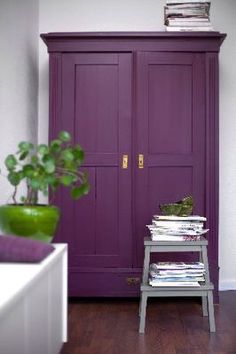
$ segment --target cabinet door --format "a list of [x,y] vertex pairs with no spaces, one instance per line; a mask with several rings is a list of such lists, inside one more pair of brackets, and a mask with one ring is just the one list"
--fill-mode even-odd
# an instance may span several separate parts
[[178,200],[187,195],[193,195],[195,204],[194,213],[204,215],[205,211],[205,127],[204,56],[200,54],[182,53],[165,53],[146,52],[137,54],[137,113],[136,136],[136,157],[138,161],[138,154],[144,154],[144,169],[139,169],[136,162],[135,177],[135,190],[137,250],[136,265],[141,267],[143,255],[143,237],[148,234],[145,225],[150,223],[153,214],[160,214],[159,204]]
[[74,133],[74,140],[79,142],[85,151],[85,160],[84,169],[88,171],[91,188],[90,194],[72,203],[68,191],[62,191],[58,201],[63,210],[61,224],[57,240],[69,242],[69,265],[88,269],[112,267],[127,267],[132,263],[131,226],[131,171],[129,165],[129,159],[127,168],[122,168],[123,155],[127,155],[130,160],[131,144],[131,55],[127,53],[121,54],[117,53],[68,53],[62,55],[62,86],[61,97],[62,107],[61,128]]

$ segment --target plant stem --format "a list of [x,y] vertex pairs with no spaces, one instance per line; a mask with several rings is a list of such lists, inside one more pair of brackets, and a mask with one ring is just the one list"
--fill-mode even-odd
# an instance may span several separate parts
[[73,172],[67,169],[60,167],[56,167],[56,171],[63,174],[71,175],[75,176],[73,175],[77,175],[77,172]]
[[55,198],[55,193],[53,193],[51,199],[49,197],[49,205],[51,205]]
[[14,204],[17,204],[16,197],[17,192],[17,188],[15,185],[14,191],[12,197]]

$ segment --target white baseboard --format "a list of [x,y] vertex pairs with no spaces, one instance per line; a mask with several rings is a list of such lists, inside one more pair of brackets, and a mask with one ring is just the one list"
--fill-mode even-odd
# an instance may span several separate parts
[[236,279],[232,279],[230,280],[224,280],[219,282],[219,291],[235,290],[236,290]]

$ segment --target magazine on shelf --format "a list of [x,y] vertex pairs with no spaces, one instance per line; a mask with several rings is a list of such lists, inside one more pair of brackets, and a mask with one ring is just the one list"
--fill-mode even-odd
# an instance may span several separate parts
[[197,22],[204,23],[209,23],[209,18],[207,17],[186,17],[184,18],[180,17],[174,18],[176,17],[170,17],[166,20],[168,20],[168,22],[174,23],[178,22],[177,23],[181,22],[181,23],[185,22],[190,23],[188,22],[193,23]]
[[149,275],[150,273],[151,277],[158,279],[175,278],[183,278],[194,277],[194,278],[198,277],[202,277],[205,272],[205,270],[198,270],[198,272],[192,273],[189,272],[177,273],[170,270],[168,273],[160,273],[159,271],[151,270],[150,269]]
[[183,275],[180,277],[176,276],[162,277],[156,276],[158,277],[152,277],[149,279],[153,282],[179,282],[194,281],[199,282],[197,281],[204,282],[205,280],[206,279],[202,276],[183,276]]
[[167,269],[165,270],[172,269],[177,269],[175,270],[182,269],[204,269],[204,264],[201,262],[159,262],[157,263],[153,263],[149,266],[152,267],[155,269]]
[[177,9],[179,8],[174,9],[166,8],[165,10],[165,14],[167,18],[170,16],[175,17],[179,17],[183,18],[187,16],[196,17],[198,16],[202,17],[206,17],[206,13],[205,9],[197,9],[193,8],[189,9]]
[[156,287],[181,287],[179,286],[186,287],[200,287],[200,284],[197,282],[158,282],[158,283],[151,280],[150,279],[149,283],[151,286]]
[[173,269],[171,270],[157,270],[158,274],[168,275],[172,274],[171,275],[177,274],[179,275],[186,274],[191,274],[195,275],[197,274],[201,274],[205,273],[205,269],[179,269],[177,270]]
[[180,236],[162,235],[151,235],[151,240],[154,241],[187,241],[197,241],[201,240],[201,236],[190,236],[184,235],[186,236]]

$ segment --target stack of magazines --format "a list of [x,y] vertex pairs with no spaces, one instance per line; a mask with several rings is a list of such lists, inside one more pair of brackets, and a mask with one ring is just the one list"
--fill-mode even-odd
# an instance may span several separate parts
[[212,24],[211,26],[209,11],[210,13],[210,0],[167,0],[166,5],[164,9],[165,22],[166,30],[169,31],[213,31]]
[[153,263],[150,265],[149,274],[150,275],[149,282],[150,285],[159,287],[160,286],[166,287],[171,286],[194,286],[192,287],[198,286],[205,281],[205,271],[204,264],[200,262],[191,262],[187,263],[183,262],[160,262],[158,263]]
[[148,225],[147,226],[150,231],[150,236],[153,241],[177,241],[200,240],[201,236],[207,233],[208,229],[204,229],[204,223],[207,219],[205,217],[196,215],[184,216],[178,216],[154,215],[152,220],[152,224]]

